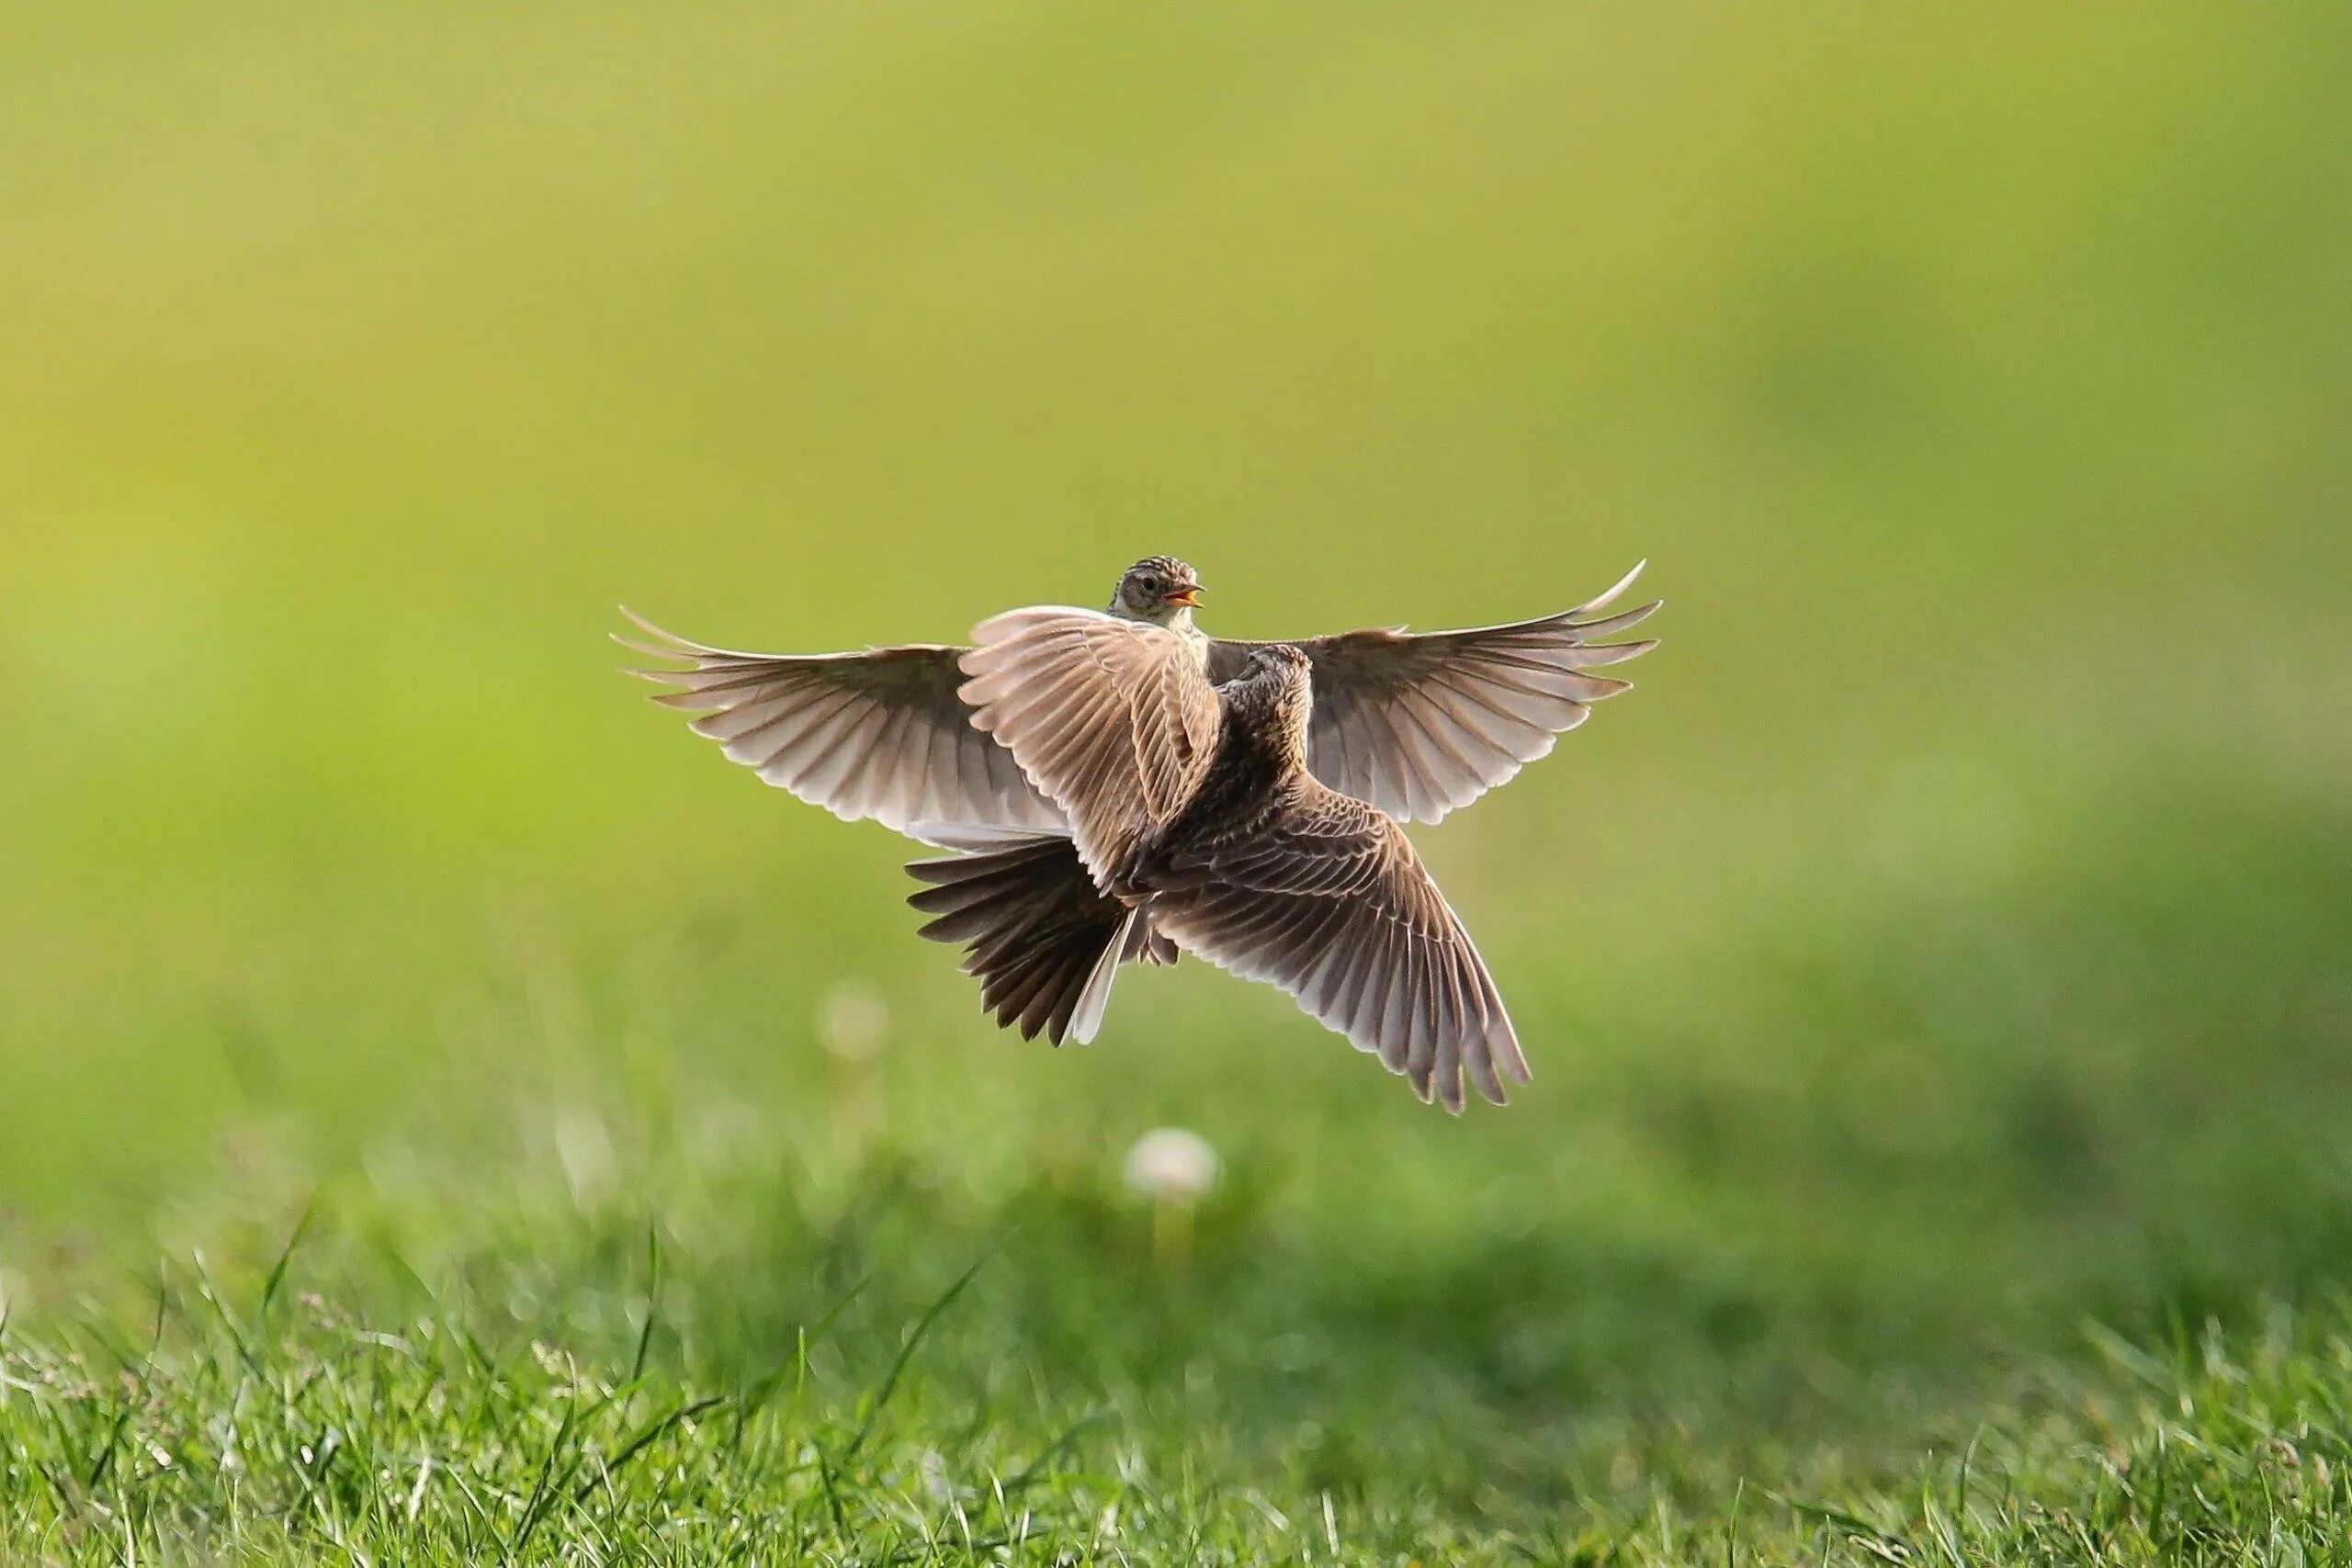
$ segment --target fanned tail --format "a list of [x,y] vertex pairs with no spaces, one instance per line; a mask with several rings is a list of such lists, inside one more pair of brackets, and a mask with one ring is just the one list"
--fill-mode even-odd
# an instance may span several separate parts
[[1002,1027],[1016,1026],[1029,1039],[1042,1032],[1057,1045],[1068,1036],[1090,1043],[1099,1030],[1117,966],[1127,959],[1172,964],[1174,945],[1152,931],[1141,909],[1129,908],[1096,889],[1069,837],[1043,836],[1013,840],[973,853],[909,863],[908,872],[929,886],[907,899],[913,908],[933,917],[919,932],[930,940],[966,944],[963,968],[981,980],[983,1002]]

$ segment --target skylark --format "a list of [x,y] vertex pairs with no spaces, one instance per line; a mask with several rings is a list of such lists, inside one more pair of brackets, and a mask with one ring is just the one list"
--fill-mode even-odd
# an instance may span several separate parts
[[659,643],[626,645],[689,668],[636,672],[676,688],[655,700],[699,715],[692,727],[769,781],[849,820],[866,818],[963,855],[909,867],[930,886],[910,900],[933,917],[922,934],[965,944],[987,1007],[1028,1036],[1094,1038],[1121,961],[1173,962],[1179,949],[1288,990],[1306,1010],[1454,1111],[1463,1105],[1464,1077],[1497,1104],[1528,1069],[1502,1003],[1476,949],[1396,823],[1435,820],[1510,778],[1628,682],[1589,672],[1646,652],[1654,641],[1599,641],[1644,621],[1657,603],[1602,615],[1642,569],[1577,608],[1526,622],[1419,636],[1382,628],[1287,643],[1211,639],[1193,624],[1199,577],[1173,557],[1151,557],[1127,570],[1106,610],[1017,609],[981,624],[976,648],[915,644],[823,656],[734,652],[681,639],[631,615]]

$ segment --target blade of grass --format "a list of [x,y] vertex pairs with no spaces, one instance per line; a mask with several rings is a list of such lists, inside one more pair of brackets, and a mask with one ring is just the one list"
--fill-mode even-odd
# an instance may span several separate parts
[[660,1299],[662,1258],[656,1226],[649,1222],[646,1236],[648,1280],[645,1316],[636,1345],[628,1382],[634,1385],[642,1378],[658,1315]]
[[516,1531],[502,1551],[502,1562],[511,1562],[526,1546],[546,1516],[548,1506],[557,1484],[558,1467],[564,1455],[566,1445],[580,1415],[577,1398],[567,1400],[564,1415],[541,1466],[539,1474]]
[[677,1404],[662,1416],[645,1424],[632,1435],[601,1469],[599,1474],[582,1481],[574,1492],[574,1503],[582,1503],[598,1480],[610,1480],[667,1430],[728,1401],[727,1395],[711,1395],[693,1402]]
[[872,1402],[865,1418],[842,1456],[844,1463],[860,1451],[892,1397],[913,1355],[938,1319],[967,1288],[982,1268],[997,1252],[994,1245],[979,1256],[920,1317],[906,1338]]
[[314,1188],[266,1277],[259,1302],[258,1315],[264,1325],[267,1324],[271,1309],[282,1285],[292,1259],[313,1221],[319,1200],[319,1190]]

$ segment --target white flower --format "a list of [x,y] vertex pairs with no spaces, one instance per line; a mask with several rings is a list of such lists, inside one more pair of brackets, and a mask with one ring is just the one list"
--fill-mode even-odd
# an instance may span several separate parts
[[850,1062],[868,1061],[879,1053],[888,1033],[890,1020],[887,1004],[872,988],[858,981],[846,981],[830,987],[820,1003],[817,1035],[823,1049],[838,1059]]
[[1124,1165],[1125,1180],[1133,1191],[1156,1202],[1188,1202],[1205,1194],[1216,1184],[1219,1160],[1211,1145],[1201,1135],[1187,1129],[1158,1128],[1144,1134],[1129,1150]]
[[584,1209],[595,1207],[611,1195],[616,1186],[617,1162],[612,1139],[602,1117],[588,1108],[571,1105],[558,1111],[554,1120],[553,1137],[557,1156],[577,1205]]

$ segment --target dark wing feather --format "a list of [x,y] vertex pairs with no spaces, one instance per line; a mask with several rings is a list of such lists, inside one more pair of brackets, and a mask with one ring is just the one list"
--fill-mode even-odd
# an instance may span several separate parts
[[1088,1043],[1100,1028],[1116,964],[1142,954],[1153,944],[1142,914],[1095,888],[1067,838],[1043,836],[952,859],[914,863],[907,869],[928,886],[908,899],[913,907],[933,916],[919,933],[932,940],[966,944],[965,969],[981,980],[983,1002],[1003,1028],[1016,1025],[1031,1039],[1042,1030],[1056,1045],[1070,1034]]
[[928,823],[958,827],[1052,832],[1063,828],[1063,815],[1031,785],[1012,755],[971,725],[971,710],[958,696],[960,648],[916,644],[825,655],[775,655],[721,649],[679,637],[630,615],[657,642],[623,644],[649,656],[684,661],[688,669],[633,671],[648,680],[678,688],[654,697],[662,705],[697,715],[693,730],[719,743],[728,758],[754,769],[763,780],[849,820],[871,818],[898,831]]
[[977,648],[962,656],[961,666],[970,678],[960,691],[974,711],[974,725],[1003,744],[1044,795],[1063,809],[1080,858],[1098,885],[1110,886],[1139,843],[1170,821],[1189,800],[1213,759],[1221,721],[1219,705],[1191,644],[1164,628],[1070,607],[1039,607],[1007,612],[976,627]]
[[[1598,615],[1640,575],[1641,567],[1590,603],[1554,615],[1496,626],[1415,635],[1396,629],[1372,629],[1297,642],[1312,661],[1314,705],[1308,738],[1308,766],[1318,779],[1345,795],[1370,801],[1399,820],[1434,821],[1513,776],[1521,766],[1550,752],[1557,735],[1582,724],[1592,704],[1628,689],[1629,682],[1587,671],[1630,660],[1656,646],[1654,639],[1612,643],[1598,641],[1639,624],[1659,606],[1657,601],[1611,615]],[[1210,676],[1221,682],[1240,671],[1254,643],[1218,641],[1211,643]]]
[[1464,1076],[1490,1102],[1506,1102],[1505,1079],[1526,1083],[1529,1071],[1506,1009],[1478,952],[1396,824],[1370,807],[1301,777],[1272,823],[1180,859],[1170,866],[1174,889],[1157,896],[1147,908],[1154,926],[1182,946],[1243,977],[1274,984],[1291,994],[1305,1010],[1408,1079],[1425,1100],[1434,1097],[1454,1112],[1463,1106]]

